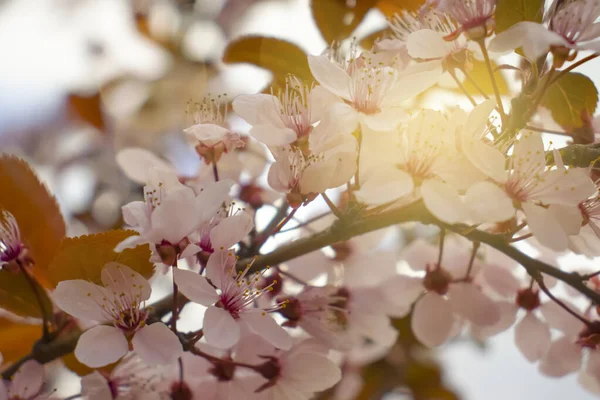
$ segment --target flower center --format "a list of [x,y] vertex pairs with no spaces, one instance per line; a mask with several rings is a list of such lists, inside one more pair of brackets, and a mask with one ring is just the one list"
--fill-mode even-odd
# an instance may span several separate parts
[[516,301],[516,305],[528,311],[532,311],[539,307],[540,305],[539,291],[527,288],[520,290],[517,294]]
[[452,280],[452,276],[447,271],[442,268],[438,266],[432,268],[428,265],[426,268],[426,274],[423,280],[423,285],[428,291],[432,291],[437,293],[440,295],[445,295],[447,292],[450,284]]

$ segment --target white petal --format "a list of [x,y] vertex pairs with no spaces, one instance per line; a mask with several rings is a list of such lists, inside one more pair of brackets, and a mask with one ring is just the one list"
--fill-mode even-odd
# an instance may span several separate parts
[[500,311],[495,302],[481,292],[474,284],[468,283],[454,283],[449,286],[448,296],[454,311],[461,315],[474,324],[484,326],[490,326],[500,322]]
[[511,297],[515,296],[520,287],[519,281],[508,268],[493,264],[483,266],[482,272],[482,276],[487,286],[502,297]]
[[496,103],[493,99],[489,99],[477,105],[470,113],[464,130],[464,140],[479,140],[486,130],[492,111],[495,109]]
[[397,106],[404,101],[417,95],[434,85],[438,80],[443,72],[441,63],[438,59],[434,61],[423,62],[412,65],[401,71],[399,76],[393,87],[385,96],[382,102],[382,107],[392,107]]
[[424,290],[422,278],[412,277],[404,275],[399,275],[394,277],[383,283],[381,288],[390,302],[401,308],[409,307],[418,297]]
[[548,51],[551,45],[565,45],[566,41],[559,35],[548,30],[544,25],[528,21],[522,21],[512,26],[505,31],[497,35],[490,43],[488,48],[490,52],[503,53],[522,47],[525,55],[529,60],[534,62],[542,55]]
[[447,41],[443,39],[443,33],[428,29],[421,29],[409,35],[406,41],[406,47],[410,56],[414,58],[429,59],[442,58],[451,53],[451,52],[454,47],[453,43]]
[[104,321],[106,317],[101,308],[105,294],[104,288],[87,281],[81,280],[68,280],[59,282],[52,295],[54,302],[60,309],[73,316],[85,320]]
[[533,362],[539,360],[546,352],[550,345],[551,336],[549,327],[532,313],[528,312],[526,316],[515,326],[515,342],[518,348],[528,361]]
[[229,249],[246,237],[250,232],[254,226],[253,220],[251,216],[245,212],[239,212],[241,213],[222,219],[216,227],[211,230],[210,235],[211,243],[215,249]]
[[105,287],[110,291],[114,293],[125,293],[139,303],[147,300],[150,298],[152,289],[148,281],[142,275],[125,265],[116,262],[112,262],[105,265],[101,272],[101,279]]
[[218,301],[219,297],[214,288],[207,282],[206,278],[193,271],[185,270],[174,268],[173,271],[173,277],[178,287],[179,291],[193,302],[206,306],[209,306]]
[[308,60],[309,66],[312,74],[321,85],[334,94],[347,100],[351,99],[349,91],[351,78],[341,67],[323,55],[317,56],[309,55]]
[[44,367],[35,360],[28,360],[17,371],[12,380],[11,393],[16,399],[32,399],[38,397],[36,396],[41,391],[44,380]]
[[240,330],[239,326],[229,312],[221,308],[212,306],[208,307],[204,315],[203,324],[204,337],[209,345],[224,349],[229,348],[236,344],[240,337]]
[[152,231],[148,233],[148,239],[155,243],[160,243],[163,239],[173,244],[178,243],[192,232],[201,222],[200,215],[197,211],[198,206],[196,200],[193,190],[187,187],[175,190],[171,190],[166,198],[162,200],[160,206],[154,209],[151,217],[152,227]]
[[416,337],[425,345],[431,347],[438,346],[446,342],[450,336],[454,320],[451,304],[438,294],[429,292],[415,304],[411,321],[411,328]]
[[162,322],[156,322],[156,323],[146,326],[136,332],[132,340],[132,344],[135,352],[146,364],[159,364],[164,365],[172,363],[180,357],[183,352],[183,347],[178,337]]
[[424,203],[427,208],[435,217],[441,221],[451,224],[462,222],[465,223],[469,217],[467,208],[455,189],[449,185],[443,182],[435,180],[425,180],[421,186],[421,193]]
[[551,212],[560,224],[562,228],[568,236],[580,234],[579,233],[583,223],[583,217],[580,208],[577,206],[568,206],[556,204],[553,204],[549,206],[550,213]]
[[573,339],[569,337],[562,337],[551,344],[548,351],[541,360],[539,365],[539,369],[542,374],[553,377],[560,377],[575,372],[581,368],[583,354],[581,346],[575,343]]
[[262,143],[270,147],[283,146],[294,142],[298,137],[297,132],[287,127],[276,127],[272,125],[255,125],[250,129],[250,134],[256,139]]
[[90,329],[83,333],[79,339],[76,347],[74,353],[77,359],[82,363],[90,367],[95,368],[101,367],[115,362],[128,353],[128,343],[123,333],[117,328],[110,326],[99,325]]
[[151,152],[147,150],[139,148],[125,148],[117,153],[116,157],[117,163],[121,168],[127,177],[140,184],[146,184],[149,180],[149,171],[154,168],[170,170],[174,170],[172,166],[165,161],[161,159]]
[[391,166],[382,166],[373,170],[361,180],[361,186],[359,190],[355,191],[355,195],[358,201],[373,206],[384,204],[395,200],[412,192],[414,188],[413,179],[408,173],[390,165]]
[[253,311],[240,313],[240,319],[243,321],[257,334],[273,345],[274,347],[286,350],[290,349],[292,345],[292,339],[285,329],[280,326],[273,318],[265,313]]
[[195,200],[200,221],[205,221],[213,217],[217,212],[224,202],[230,201],[229,193],[235,182],[229,179],[222,179],[222,180],[205,185],[200,193],[196,196]]
[[464,154],[474,166],[478,168],[487,176],[498,183],[503,183],[507,180],[506,163],[506,158],[500,151],[478,139],[465,139],[462,145]]
[[541,244],[555,251],[561,251],[566,249],[568,244],[567,235],[560,224],[549,210],[528,202],[526,202],[521,204],[526,216],[528,226],[535,237]]
[[373,130],[384,132],[391,131],[397,128],[400,124],[402,122],[408,119],[408,114],[402,108],[396,107],[383,107],[378,113],[370,114],[360,114],[360,120],[362,124]]
[[257,125],[261,124],[266,125],[270,125],[282,127],[283,125],[279,112],[281,105],[277,97],[268,94],[258,93],[260,94],[242,95],[238,95],[233,101],[232,106],[235,113],[245,120],[251,125]]
[[511,219],[514,215],[516,211],[513,206],[512,201],[505,192],[493,183],[483,181],[470,186],[465,195],[464,201],[470,212],[471,218],[474,223],[491,223],[502,222]]
[[567,170],[554,170],[546,171],[541,177],[542,183],[538,184],[531,194],[531,198],[542,202],[546,204],[558,204],[576,206],[582,201],[593,195],[596,191],[596,187],[589,175],[588,169],[584,168],[571,168]]
[[222,140],[225,135],[231,131],[221,126],[213,124],[200,123],[191,126],[183,130],[186,133],[192,136],[200,141],[206,141],[212,144],[221,140]]

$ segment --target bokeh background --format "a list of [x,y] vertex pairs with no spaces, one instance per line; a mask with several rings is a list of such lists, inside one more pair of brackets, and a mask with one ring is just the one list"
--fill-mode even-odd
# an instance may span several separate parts
[[[221,60],[228,43],[246,35],[270,36],[292,42],[308,53],[319,54],[328,46],[313,19],[309,0],[32,0],[5,0],[0,2],[0,151],[19,155],[30,162],[57,197],[68,225],[69,236],[97,232],[121,226],[120,206],[140,196],[140,188],[125,177],[115,163],[115,154],[121,147],[136,146],[147,148],[171,161],[183,175],[191,175],[204,168],[182,134],[182,129],[191,124],[185,105],[190,101],[199,100],[207,93],[226,93],[229,98],[241,93],[254,93],[267,88],[271,78],[270,72],[248,64],[226,64]],[[439,361],[446,384],[463,400],[540,399],[594,399],[577,384],[574,376],[558,379],[545,378],[522,357],[513,343],[513,331],[508,331],[483,343],[457,339],[432,355]],[[386,17],[380,10],[372,9],[353,33],[359,39],[386,28]],[[431,102],[438,105],[465,101],[433,95]],[[61,392],[72,394],[77,387],[76,381],[66,380]],[[419,1],[387,1],[393,6],[415,6]],[[591,65],[580,69],[596,80],[598,74]],[[242,132],[247,129],[242,121],[232,120],[233,127]],[[400,393],[387,395],[386,400],[407,398]]]

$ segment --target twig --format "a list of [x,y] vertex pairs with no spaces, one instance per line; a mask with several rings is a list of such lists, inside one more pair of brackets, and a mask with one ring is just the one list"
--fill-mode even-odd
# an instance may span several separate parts
[[321,195],[334,215],[339,219],[343,218],[343,214],[341,211],[331,200],[325,193],[326,192],[322,192]]
[[553,130],[544,128],[536,127],[529,125],[525,125],[525,129],[543,133],[548,133],[566,136],[573,137],[570,133],[562,131]]
[[540,273],[538,276],[534,278],[541,290],[552,300],[556,303],[562,308],[577,319],[583,323],[587,326],[591,326],[591,322],[574,311],[569,308],[566,304],[559,299],[554,296],[546,286],[543,279],[543,277]]
[[566,68],[558,72],[551,82],[551,84],[556,82],[566,74],[581,65],[593,59],[597,58],[600,54],[599,53],[595,53],[582,59],[570,65]]
[[448,71],[456,83],[464,94],[468,99],[474,108],[478,105],[474,99],[468,92],[462,83],[458,78],[455,73],[453,69],[448,69]]
[[296,226],[281,230],[277,233],[282,233],[292,231],[306,226],[309,225],[314,222],[328,216],[333,213],[331,213],[330,211],[323,213],[309,219],[300,223]]

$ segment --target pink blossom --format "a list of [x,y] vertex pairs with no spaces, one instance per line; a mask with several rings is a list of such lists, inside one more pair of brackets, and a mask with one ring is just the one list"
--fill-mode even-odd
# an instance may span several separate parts
[[255,306],[256,301],[270,290],[270,286],[259,288],[259,278],[263,273],[259,272],[248,274],[252,264],[248,264],[243,271],[237,272],[236,267],[236,259],[232,251],[215,251],[209,258],[206,270],[206,278],[194,272],[177,269],[173,271],[175,281],[178,285],[181,292],[192,301],[208,307],[204,315],[203,324],[204,336],[208,344],[220,348],[229,348],[238,342],[245,328],[264,338],[278,348],[289,348],[291,344],[291,339],[285,330],[274,321],[268,314],[278,310],[281,304],[275,306],[262,308]]
[[28,360],[20,367],[13,377],[11,381],[6,381],[0,380],[0,400],[40,400],[52,398],[50,394],[43,394],[44,374],[43,366],[34,360]]
[[483,39],[491,33],[495,25],[493,19],[496,6],[496,0],[440,0],[437,6],[437,10],[448,14],[460,25],[460,29],[455,33],[465,32],[468,37],[473,40]]
[[53,294],[54,303],[64,311],[79,319],[102,322],[106,321],[112,325],[97,325],[82,334],[75,349],[75,355],[79,361],[91,367],[100,367],[117,361],[131,350],[135,350],[142,360],[149,364],[164,364],[175,360],[182,352],[182,346],[176,335],[161,322],[147,325],[148,312],[145,308],[145,302],[150,298],[151,288],[147,280],[127,266],[116,263],[109,263],[103,269],[101,275],[103,287],[84,280],[70,280],[60,282]]
[[0,269],[8,269],[12,271],[18,271],[19,269],[18,262],[29,266],[33,261],[27,256],[27,249],[21,238],[19,227],[15,218],[11,213],[6,210],[2,210],[0,217]]

